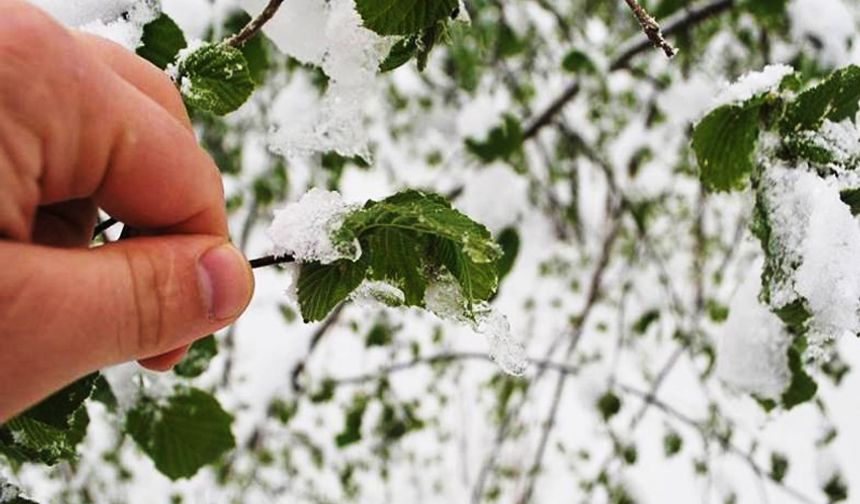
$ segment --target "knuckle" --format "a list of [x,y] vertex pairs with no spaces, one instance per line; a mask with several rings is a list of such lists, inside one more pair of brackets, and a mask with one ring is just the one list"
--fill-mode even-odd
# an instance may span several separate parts
[[74,42],[71,34],[61,26],[46,13],[24,2],[0,2],[0,52],[3,56],[4,65],[15,64],[32,66],[36,62],[48,59]]

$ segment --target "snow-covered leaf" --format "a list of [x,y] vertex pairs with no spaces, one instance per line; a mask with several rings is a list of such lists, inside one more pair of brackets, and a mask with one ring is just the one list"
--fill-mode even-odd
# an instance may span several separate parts
[[254,89],[254,84],[250,74],[247,61],[239,50],[223,44],[207,44],[179,59],[178,70],[181,91],[188,105],[220,115],[224,115],[237,109],[250,97]]
[[852,65],[836,71],[822,82],[798,95],[795,100],[788,104],[785,114],[781,123],[781,130],[786,133],[807,130],[816,130],[826,118],[834,122],[839,122],[845,119],[853,119],[857,112],[860,99],[860,67]]
[[76,448],[84,436],[89,419],[84,403],[92,394],[98,373],[93,373],[71,384],[49,397],[19,416],[8,421],[0,427],[0,452],[19,462],[39,462],[52,465],[62,460],[70,459],[76,457]]

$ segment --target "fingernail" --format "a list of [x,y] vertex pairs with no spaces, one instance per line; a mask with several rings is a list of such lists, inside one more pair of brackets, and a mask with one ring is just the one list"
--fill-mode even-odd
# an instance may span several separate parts
[[221,320],[233,318],[239,314],[246,306],[250,299],[253,282],[248,263],[242,254],[233,245],[225,244],[209,250],[201,256],[198,264],[201,288],[204,299],[207,305],[209,315],[212,320]]

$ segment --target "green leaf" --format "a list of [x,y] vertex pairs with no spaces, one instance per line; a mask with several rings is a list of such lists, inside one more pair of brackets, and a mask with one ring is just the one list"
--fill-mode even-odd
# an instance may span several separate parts
[[824,485],[822,488],[823,492],[827,495],[829,503],[832,503],[844,501],[848,499],[848,487],[840,473],[835,473]]
[[360,441],[362,437],[361,430],[364,414],[367,408],[368,400],[363,394],[359,394],[354,398],[353,403],[346,413],[343,431],[336,436],[335,441],[336,445],[341,448]]
[[520,153],[524,139],[522,127],[518,119],[510,114],[506,114],[501,125],[494,127],[489,133],[486,139],[478,140],[471,138],[466,139],[466,145],[469,151],[486,163],[501,160],[513,161],[516,155]]
[[771,463],[770,478],[777,482],[782,482],[789,468],[789,460],[782,454],[774,451],[771,455]]
[[683,439],[677,431],[671,431],[666,433],[663,439],[664,454],[668,458],[672,457],[680,452],[683,446]]
[[754,15],[759,21],[771,25],[785,20],[786,8],[789,0],[741,0],[740,7]]
[[137,54],[149,61],[162,70],[175,61],[177,54],[188,45],[181,29],[170,17],[162,13],[159,17],[144,26],[141,44],[137,49]]
[[326,265],[315,263],[302,264],[297,287],[299,306],[304,321],[308,322],[321,320],[340,303],[346,299],[361,283],[365,278],[368,267],[365,254],[356,263],[345,259]]
[[117,399],[110,385],[102,375],[99,375],[95,382],[91,398],[96,401],[101,402],[108,410],[112,411],[116,410],[118,403]]
[[[782,405],[787,410],[812,399],[815,395],[817,391],[817,383],[804,371],[802,360],[802,349],[798,348],[797,342],[788,349],[789,367],[791,374],[791,380],[789,386],[782,395]],[[804,340],[800,336],[797,340]]]
[[198,376],[205,372],[212,358],[217,354],[218,350],[217,344],[214,335],[210,335],[194,342],[189,349],[188,353],[182,361],[174,367],[175,374],[187,378],[193,378]]
[[383,321],[375,323],[368,332],[365,339],[365,345],[368,347],[380,346],[380,347],[389,345],[393,340],[393,334],[394,330],[384,319]]
[[651,325],[659,320],[660,316],[660,311],[656,309],[652,309],[643,313],[633,325],[632,328],[634,332],[640,335],[645,334]]
[[371,233],[362,241],[362,250],[368,255],[370,271],[369,277],[374,280],[384,281],[399,288],[405,294],[405,303],[410,306],[419,306],[423,304],[426,282],[421,261],[421,242],[417,233],[412,231],[385,227]]
[[748,178],[753,172],[755,165],[754,155],[759,133],[758,116],[759,107],[750,104],[721,106],[710,113],[696,125],[693,134],[692,146],[697,158],[702,182],[706,189],[713,191],[727,191],[744,188]]
[[860,214],[860,188],[854,188],[852,189],[847,189],[840,192],[840,198],[842,202],[849,206],[851,211],[852,215],[856,215]]
[[509,227],[502,230],[498,236],[497,241],[504,253],[498,262],[498,282],[500,283],[511,271],[517,258],[520,247],[520,239],[519,234],[515,227]]
[[149,398],[143,398],[127,413],[126,430],[139,446],[152,460],[159,471],[174,480],[193,476],[205,465],[213,463],[225,452],[235,447],[235,441],[231,429],[232,417],[224,411],[218,402],[212,395],[197,389],[181,389],[174,395],[162,403]]
[[365,27],[381,35],[409,35],[416,34],[455,14],[459,4],[457,0],[356,0],[356,8],[364,22]]
[[414,36],[408,36],[399,40],[393,45],[385,59],[380,63],[379,72],[389,72],[404,65],[415,56],[419,48],[418,42],[420,37]]
[[596,67],[591,59],[582,51],[575,49],[568,52],[562,60],[562,68],[567,71],[573,73],[592,73],[596,71]]
[[[270,61],[268,44],[267,40],[261,33],[257,33],[238,48],[248,63],[249,72],[253,81],[257,84],[261,84],[265,81],[266,75],[270,67]],[[225,32],[232,35],[238,32],[251,21],[251,17],[243,11],[235,11],[224,23]]]
[[485,263],[478,263],[474,261],[453,241],[444,239],[432,238],[430,244],[430,253],[435,263],[444,265],[457,280],[460,285],[462,292],[470,306],[475,302],[489,299],[495,293],[498,286],[498,268],[495,262]]
[[397,300],[410,306],[423,306],[428,275],[437,275],[445,268],[454,276],[469,307],[476,302],[488,300],[495,292],[498,285],[498,261],[503,253],[486,228],[454,209],[448,201],[440,196],[413,190],[407,190],[380,201],[369,201],[363,208],[348,215],[332,238],[335,247],[347,250],[358,240],[362,251],[357,263],[344,259],[328,265],[312,263],[302,265],[298,283],[298,296],[303,318],[306,322],[320,320],[345,299],[366,279],[387,283],[403,292],[403,299]]
[[385,228],[398,229],[449,240],[457,244],[470,259],[477,263],[488,263],[496,261],[501,255],[500,247],[495,243],[487,229],[451,207],[450,203],[439,195],[412,190],[407,190],[380,201],[369,201],[362,210],[350,214],[345,220],[335,238],[339,243],[350,243],[356,238],[360,240],[368,233]]
[[76,448],[86,434],[89,418],[84,403],[92,394],[98,373],[93,373],[67,386],[20,415],[8,421],[0,427],[0,452],[18,462],[36,462],[52,465],[62,460],[68,460],[76,457]]
[[820,84],[805,91],[796,97],[794,101],[788,104],[781,124],[781,130],[785,133],[808,130],[817,130],[825,119],[837,122],[854,117],[860,107],[860,67],[852,65],[834,72]]
[[240,51],[227,45],[213,45],[209,44],[201,47],[179,62],[178,69],[182,94],[190,106],[211,112],[218,115],[224,115],[237,109],[250,97],[254,89],[254,83],[251,77],[247,61]]
[[611,391],[608,391],[598,399],[596,406],[604,421],[608,421],[620,411],[621,407],[621,399]]

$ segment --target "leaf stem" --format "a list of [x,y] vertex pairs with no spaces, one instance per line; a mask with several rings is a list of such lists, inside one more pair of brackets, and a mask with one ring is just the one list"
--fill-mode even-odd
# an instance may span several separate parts
[[227,39],[224,43],[230,47],[238,48],[242,46],[260,32],[263,27],[275,14],[282,4],[284,0],[270,0],[261,13],[242,28],[239,32]]

